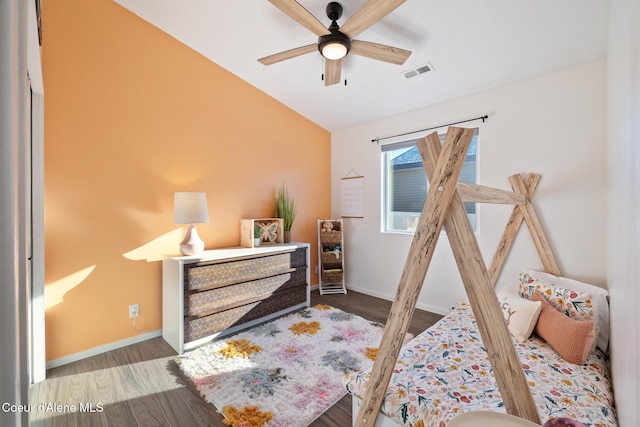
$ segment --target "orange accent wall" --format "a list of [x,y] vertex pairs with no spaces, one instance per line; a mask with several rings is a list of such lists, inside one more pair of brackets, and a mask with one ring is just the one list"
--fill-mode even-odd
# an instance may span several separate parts
[[238,246],[240,218],[272,217],[276,189],[284,182],[297,203],[298,215],[292,229],[293,240],[312,243],[312,274],[316,263],[316,220],[330,216],[330,133],[116,4],[110,0],[43,2],[43,68],[45,91],[45,154],[46,328],[47,360],[53,360],[138,335],[128,314],[128,306],[137,302],[141,307],[136,327],[145,332],[161,330],[161,255],[177,252],[184,228],[173,223],[173,193],[177,191],[206,191],[208,198],[210,223],[197,226],[207,248]]

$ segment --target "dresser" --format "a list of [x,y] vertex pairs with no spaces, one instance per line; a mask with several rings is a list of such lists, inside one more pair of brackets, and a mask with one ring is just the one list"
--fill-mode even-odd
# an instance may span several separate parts
[[309,259],[310,245],[306,243],[289,243],[247,248],[228,248],[208,250],[197,256],[165,256],[162,261],[163,337],[179,354],[223,336],[227,335],[310,305],[310,282]]

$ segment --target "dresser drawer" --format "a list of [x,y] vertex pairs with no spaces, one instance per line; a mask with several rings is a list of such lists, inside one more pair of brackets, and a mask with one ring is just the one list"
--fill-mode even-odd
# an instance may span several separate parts
[[223,309],[231,305],[238,305],[239,302],[253,300],[260,297],[269,295],[278,291],[297,286],[306,286],[306,267],[301,267],[288,273],[278,275],[253,281],[232,285],[225,286],[209,290],[203,291],[190,292],[185,294],[184,308],[185,316],[195,316],[210,311]]
[[303,267],[307,265],[307,248],[303,247],[296,249],[291,255],[291,267],[297,268],[298,267]]
[[230,309],[206,316],[200,317],[186,317],[184,320],[184,339],[185,343],[217,333],[234,326],[242,324],[274,313],[296,305],[306,303],[306,287],[298,286],[284,291],[280,291],[263,300]]
[[184,266],[184,284],[186,290],[194,290],[225,286],[231,284],[252,280],[256,278],[288,271],[291,265],[291,253],[279,254],[226,262],[206,263],[201,263]]
[[266,278],[234,285],[225,286],[209,290],[185,294],[185,316],[192,316],[214,310],[219,310],[230,305],[247,300],[254,299],[259,296],[272,293],[282,287],[291,278],[291,274],[287,273]]

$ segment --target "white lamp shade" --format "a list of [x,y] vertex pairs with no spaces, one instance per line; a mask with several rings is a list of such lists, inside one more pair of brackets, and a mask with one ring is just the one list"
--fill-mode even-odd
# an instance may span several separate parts
[[206,193],[202,192],[176,192],[174,200],[174,223],[179,224],[187,224],[206,223],[209,221],[208,216],[208,211]]
[[347,47],[340,43],[337,42],[328,44],[322,48],[322,55],[326,58],[332,60],[337,60],[343,58],[347,53]]

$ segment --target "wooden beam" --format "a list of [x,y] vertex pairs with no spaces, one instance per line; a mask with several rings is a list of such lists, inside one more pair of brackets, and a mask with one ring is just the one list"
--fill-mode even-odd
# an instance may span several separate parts
[[465,156],[473,135],[473,130],[450,127],[447,132],[441,156],[438,160],[432,178],[423,210],[407,258],[385,329],[377,356],[368,381],[362,405],[357,417],[357,426],[372,427],[377,417],[406,332],[413,314],[418,297],[438,240],[463,164]]
[[[527,201],[524,205],[519,205],[518,208],[521,212],[528,227],[533,240],[545,270],[547,272],[557,276],[562,276],[557,263],[536,212],[531,202]],[[520,175],[519,174],[508,177],[514,191],[526,194],[527,189]]]
[[[516,205],[511,214],[510,218],[499,242],[498,247],[489,268],[489,275],[494,288],[502,271],[506,258],[509,253],[520,226],[524,218],[521,210]],[[531,199],[541,177],[539,174],[527,174],[525,185],[527,200]]]
[[526,199],[526,195],[525,195],[511,191],[507,191],[491,187],[475,184],[463,182],[458,182],[456,189],[462,199],[463,202],[488,203],[501,204],[521,205],[525,203]]
[[[538,413],[517,353],[514,346],[491,282],[473,230],[470,224],[460,195],[456,192],[453,196],[444,225],[455,258],[484,344],[486,348],[497,384],[507,413],[540,424]],[[434,173],[436,160],[440,155],[441,148],[438,137],[419,141],[417,145],[429,178]]]

